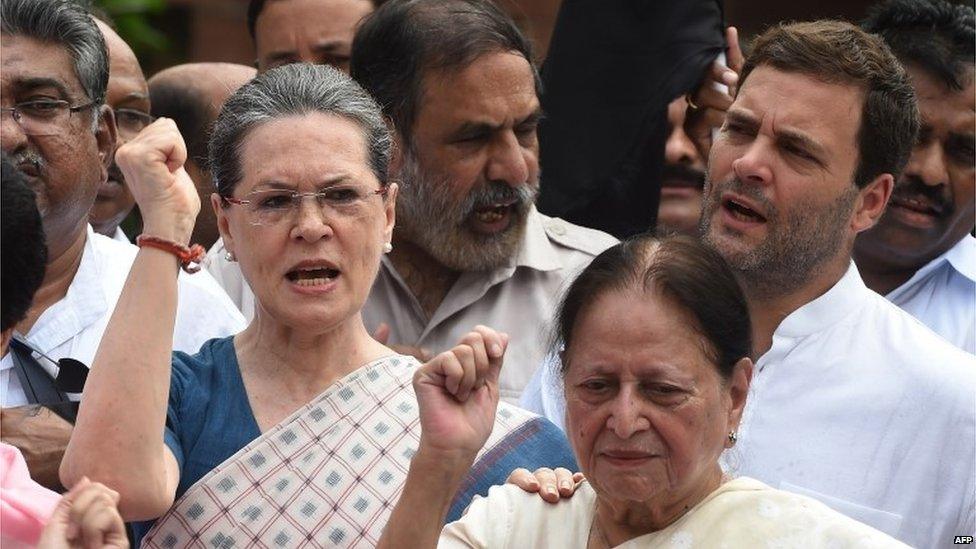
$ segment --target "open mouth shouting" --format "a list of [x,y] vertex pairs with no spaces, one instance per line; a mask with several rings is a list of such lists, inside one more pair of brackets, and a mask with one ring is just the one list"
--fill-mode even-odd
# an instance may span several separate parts
[[721,200],[721,208],[726,222],[731,226],[744,229],[758,226],[767,222],[767,218],[761,211],[759,207],[747,199],[732,193],[723,193]]
[[484,234],[494,234],[508,229],[511,224],[516,212],[515,211],[518,203],[515,199],[483,206],[478,206],[474,208],[469,218],[470,224],[475,231]]
[[327,292],[334,288],[337,279],[342,273],[331,264],[323,261],[302,261],[286,273],[285,277],[295,289],[304,293],[316,293]]

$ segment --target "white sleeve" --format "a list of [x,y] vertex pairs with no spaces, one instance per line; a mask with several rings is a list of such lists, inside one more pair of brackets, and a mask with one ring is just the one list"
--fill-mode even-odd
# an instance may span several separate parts
[[445,526],[439,539],[438,549],[459,549],[463,548],[496,549],[508,546],[512,535],[513,517],[515,501],[513,497],[512,486],[494,486],[489,489],[487,497],[475,496],[471,504],[460,519]]

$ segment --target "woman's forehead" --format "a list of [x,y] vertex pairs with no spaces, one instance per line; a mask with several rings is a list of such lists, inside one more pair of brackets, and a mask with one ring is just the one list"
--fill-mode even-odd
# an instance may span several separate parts
[[284,117],[263,123],[251,130],[242,142],[241,157],[242,181],[254,186],[260,183],[272,181],[297,185],[303,184],[315,186],[322,181],[342,177],[361,182],[367,182],[370,178],[374,179],[370,165],[365,139],[359,126],[350,120],[335,116],[314,113],[304,115]]

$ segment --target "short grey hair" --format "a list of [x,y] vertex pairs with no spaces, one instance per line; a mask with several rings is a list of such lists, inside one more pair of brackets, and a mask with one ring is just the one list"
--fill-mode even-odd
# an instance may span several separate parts
[[369,166],[383,186],[388,185],[388,171],[392,148],[391,134],[378,105],[358,84],[345,74],[329,66],[302,64],[284,65],[263,73],[237,90],[225,103],[213,127],[209,143],[209,165],[218,194],[228,198],[243,177],[240,158],[244,140],[250,131],[262,124],[280,118],[317,112],[341,117],[356,123],[362,130],[367,149]]
[[[77,2],[69,0],[1,0],[0,5],[0,33],[12,35],[20,35],[65,46],[74,61],[74,72],[88,99],[94,102],[96,107],[104,103],[109,75],[108,55],[103,35],[88,12]],[[97,127],[97,116],[94,123]]]

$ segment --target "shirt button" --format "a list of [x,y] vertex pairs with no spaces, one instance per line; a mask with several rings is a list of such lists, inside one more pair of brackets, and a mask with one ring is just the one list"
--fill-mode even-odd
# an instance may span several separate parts
[[550,229],[552,233],[558,236],[563,236],[566,232],[566,228],[561,224],[556,222],[550,223]]

